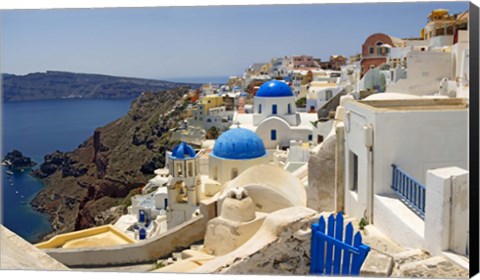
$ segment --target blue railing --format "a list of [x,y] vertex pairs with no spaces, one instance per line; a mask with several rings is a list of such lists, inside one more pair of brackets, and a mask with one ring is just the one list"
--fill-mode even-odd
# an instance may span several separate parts
[[310,273],[324,275],[341,275],[345,276],[352,275],[359,275],[361,267],[370,249],[370,247],[362,243],[362,237],[359,231],[353,236],[353,227],[350,221],[345,228],[345,235],[343,234],[344,224],[344,219],[342,214],[338,213],[336,219],[332,213],[328,219],[328,228],[326,228],[326,223],[324,217],[320,217],[319,222],[312,225],[311,254]]
[[392,189],[394,190],[402,197],[402,201],[410,208],[419,216],[423,219],[425,214],[425,201],[426,189],[423,185],[399,168],[396,165],[392,164]]

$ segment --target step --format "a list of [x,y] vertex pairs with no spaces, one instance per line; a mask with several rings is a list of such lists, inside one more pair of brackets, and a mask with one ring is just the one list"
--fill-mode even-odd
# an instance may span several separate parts
[[405,263],[399,266],[398,272],[398,276],[402,277],[417,278],[417,277],[422,278],[469,278],[469,271],[455,264],[451,261],[442,256],[435,256],[428,258],[419,260]]
[[446,252],[442,252],[442,256],[443,256],[454,263],[463,268],[467,270],[469,270],[469,260],[467,257],[448,251]]
[[387,195],[374,195],[374,211],[375,215],[374,220],[375,226],[383,233],[396,243],[403,247],[410,248],[422,248],[424,243],[424,230],[425,224],[423,220],[413,212],[394,194]]
[[368,225],[364,228],[363,235],[363,242],[371,247],[371,248],[386,254],[391,255],[397,254],[405,251],[405,249],[389,238],[380,231],[373,225]]

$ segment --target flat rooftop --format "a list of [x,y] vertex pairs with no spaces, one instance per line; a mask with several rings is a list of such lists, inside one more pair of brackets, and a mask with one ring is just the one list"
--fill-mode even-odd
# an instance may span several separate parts
[[57,235],[47,241],[35,245],[38,249],[59,248],[77,248],[98,247],[102,247],[119,245],[135,243],[135,241],[131,238],[111,225],[102,226],[91,228],[73,232]]
[[370,110],[381,111],[430,111],[461,110],[468,109],[468,100],[460,98],[427,98],[423,99],[416,99],[394,100],[365,100],[357,101],[362,107],[367,106]]

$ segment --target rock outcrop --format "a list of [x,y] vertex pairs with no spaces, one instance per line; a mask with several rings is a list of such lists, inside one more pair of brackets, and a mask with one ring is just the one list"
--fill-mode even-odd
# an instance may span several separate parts
[[336,138],[336,134],[332,134],[327,137],[316,154],[310,156],[308,164],[308,182],[308,187],[306,187],[307,197],[307,207],[314,209],[320,212],[325,211],[335,211],[335,160]]
[[[183,117],[184,100],[181,98],[188,92],[188,88],[178,88],[173,90],[163,91],[156,93],[144,93],[133,102],[127,115],[103,127],[96,129],[92,136],[70,153],[57,151],[44,157],[44,161],[38,170],[33,171],[33,175],[43,180],[47,186],[30,202],[34,209],[50,215],[54,232],[44,237],[48,238],[55,234],[77,230],[112,222],[124,212],[132,195],[139,193],[140,189],[153,175],[154,170],[163,166],[165,162],[165,152],[177,144],[170,141],[170,129],[176,126]],[[133,135],[138,135],[143,142],[132,143]]]
[[17,150],[13,150],[12,152],[7,153],[7,154],[4,158],[3,163],[7,164],[8,168],[14,170],[14,171],[23,169],[27,169],[32,167],[36,165],[36,163],[29,158],[30,157],[24,156],[21,152]]

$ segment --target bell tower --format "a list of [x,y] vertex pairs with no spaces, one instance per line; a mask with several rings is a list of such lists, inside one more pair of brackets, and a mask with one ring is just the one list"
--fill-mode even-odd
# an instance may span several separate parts
[[192,215],[198,207],[199,191],[197,186],[199,181],[199,159],[192,147],[183,142],[174,148],[172,152],[169,156],[169,162],[168,166],[169,170],[168,189],[167,226],[171,228],[180,224],[190,219]]

